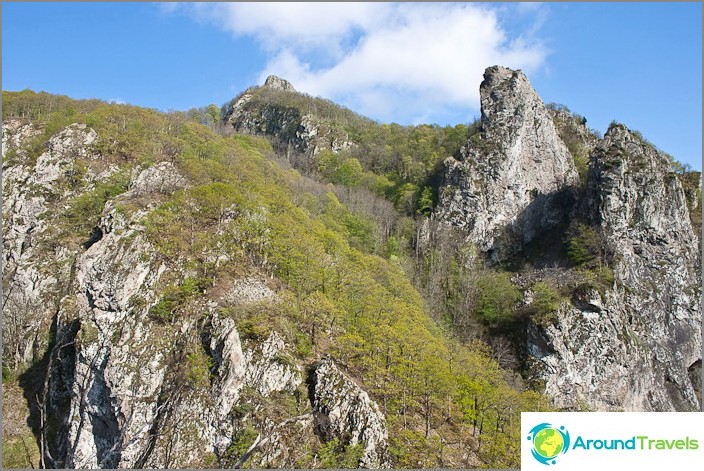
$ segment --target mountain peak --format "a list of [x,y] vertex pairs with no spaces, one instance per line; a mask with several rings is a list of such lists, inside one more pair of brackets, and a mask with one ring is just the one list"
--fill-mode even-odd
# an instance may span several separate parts
[[503,66],[495,65],[486,68],[484,74],[484,79],[489,80],[493,79],[504,80],[510,78],[515,74],[524,74],[520,69],[516,70],[511,69]]
[[266,79],[264,85],[265,86],[276,90],[287,91],[295,92],[296,91],[290,82],[275,75],[269,75]]

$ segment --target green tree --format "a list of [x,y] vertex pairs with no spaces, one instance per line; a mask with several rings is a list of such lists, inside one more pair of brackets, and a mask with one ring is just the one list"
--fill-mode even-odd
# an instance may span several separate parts
[[480,278],[477,283],[478,297],[475,313],[484,324],[491,326],[496,326],[511,319],[516,305],[521,299],[521,293],[512,283],[507,273],[490,273]]
[[362,178],[364,173],[364,171],[359,161],[355,158],[348,158],[336,169],[333,175],[332,180],[333,183],[340,184],[347,186],[357,186]]
[[422,191],[419,198],[418,203],[418,208],[417,213],[425,215],[429,215],[432,211],[434,204],[433,191],[431,187],[425,186]]
[[597,232],[593,227],[583,224],[578,223],[571,226],[567,232],[566,236],[567,248],[567,254],[571,262],[576,265],[586,265],[595,260],[601,255],[601,241]]
[[538,281],[533,286],[533,302],[531,306],[531,313],[536,323],[546,326],[557,321],[557,313],[560,303],[561,297],[558,291],[549,283],[545,281]]

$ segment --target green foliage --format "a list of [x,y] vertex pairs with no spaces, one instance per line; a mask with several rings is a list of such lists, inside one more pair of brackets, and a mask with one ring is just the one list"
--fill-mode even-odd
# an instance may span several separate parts
[[257,342],[262,342],[269,336],[271,332],[269,328],[267,327],[265,322],[261,322],[261,319],[253,318],[249,318],[241,321],[237,324],[238,331],[242,339],[245,340]]
[[38,467],[40,463],[40,451],[37,445],[37,441],[31,432],[27,431],[24,435],[9,435],[3,432],[2,443],[2,469],[28,469]]
[[252,426],[248,425],[238,430],[231,443],[228,447],[225,453],[225,458],[227,462],[236,463],[239,458],[245,453],[254,442],[259,434]]
[[190,299],[203,292],[210,281],[203,279],[189,278],[184,279],[179,285],[173,285],[164,289],[162,298],[149,311],[149,317],[154,320],[162,323],[169,322],[173,322],[175,313]]
[[4,384],[15,379],[15,375],[13,371],[7,364],[3,362],[2,365],[2,383]]
[[[216,296],[218,285],[254,272],[275,280],[281,300],[261,306],[224,305],[221,312],[233,317],[245,342],[260,342],[276,330],[302,359],[332,354],[377,402],[387,417],[395,462],[441,467],[439,435],[452,441],[469,436],[472,421],[487,424],[482,432],[484,440],[502,444],[485,450],[487,462],[517,466],[517,453],[510,443],[519,443],[519,411],[545,408],[542,396],[510,386],[505,373],[481,344],[466,345],[452,338],[430,318],[426,304],[403,270],[404,252],[416,232],[410,218],[402,219],[394,233],[381,236],[376,222],[347,207],[326,190],[300,195],[300,174],[284,170],[268,159],[272,148],[264,139],[247,136],[222,136],[190,119],[186,113],[163,114],[135,107],[68,101],[41,118],[57,113],[55,122],[86,122],[100,134],[96,149],[103,164],[118,164],[125,180],[96,188],[90,198],[76,199],[65,218],[78,224],[84,214],[95,223],[107,201],[126,188],[126,176],[136,164],[147,165],[168,159],[189,180],[189,187],[169,195],[159,195],[148,203],[135,199],[126,202],[147,214],[140,220],[146,236],[167,268],[157,302],[148,313],[166,331],[178,316],[201,314],[206,297]],[[333,122],[344,122],[351,137],[364,144],[345,154],[320,155],[319,170],[329,179],[383,193],[409,214],[427,213],[432,206],[433,184],[428,181],[440,162],[466,140],[467,127],[377,125],[319,99],[297,103]],[[503,273],[477,282],[478,313],[490,327],[508,319],[520,294]],[[192,387],[208,385],[210,364],[206,354],[193,346],[180,359],[180,374]],[[357,448],[326,444],[321,453],[331,464],[355,466],[360,456]],[[231,454],[234,461],[252,444],[257,432],[244,428],[234,441]],[[455,287],[471,279],[462,272],[471,256],[457,255]],[[38,114],[35,105],[27,107],[10,97],[10,110]],[[282,100],[299,101],[295,94],[281,93]],[[80,167],[71,180],[81,186]],[[186,279],[174,279],[176,273],[189,273]],[[457,313],[470,306],[457,302]],[[280,361],[291,362],[290,351]],[[135,310],[142,304],[135,298]]]
[[[283,113],[297,116],[314,115],[323,128],[346,135],[357,145],[350,149],[336,154],[326,149],[322,150],[315,156],[314,167],[327,181],[353,187],[362,186],[397,203],[397,207],[411,215],[418,213],[427,214],[432,207],[428,198],[422,199],[418,188],[431,186],[431,194],[436,191],[439,180],[437,176],[442,161],[447,157],[456,153],[466,142],[470,130],[468,126],[463,124],[442,127],[435,125],[403,126],[396,124],[380,124],[356,114],[327,100],[311,97],[304,94],[274,90],[268,87],[258,87],[246,91],[253,96],[245,105],[245,110],[265,110],[269,113]],[[234,105],[234,100],[222,108],[226,112]],[[472,132],[476,132],[476,123],[471,126]]]
[[[582,185],[586,184],[589,162],[588,150],[585,144],[584,138],[580,127],[586,125],[587,120],[583,116],[571,112],[566,106],[553,103],[546,105],[551,110],[563,112],[565,114],[555,114],[553,118],[554,123],[562,140],[568,149],[574,160],[575,166],[578,172]],[[595,138],[599,137],[596,131],[588,130]]]
[[391,236],[387,238],[385,244],[383,254],[386,258],[391,259],[397,259],[401,254],[401,249],[398,238],[395,236]]
[[575,265],[588,265],[600,257],[602,243],[599,235],[593,227],[584,224],[578,223],[571,225],[566,234],[567,254],[571,262]]
[[338,232],[344,235],[345,237],[352,246],[368,253],[373,252],[378,241],[375,233],[376,227],[375,222],[368,217],[353,213],[346,207],[342,205],[333,193],[329,192],[325,195],[326,202],[322,219],[328,227],[334,228]]
[[497,273],[490,273],[483,276],[477,281],[477,287],[479,295],[475,311],[479,319],[485,324],[491,326],[496,326],[504,322],[511,320],[513,315],[515,306],[521,299],[521,293],[512,283],[508,273],[499,272]]
[[80,235],[89,235],[92,229],[97,223],[104,208],[107,201],[124,192],[128,189],[129,181],[129,173],[125,170],[114,173],[104,181],[98,181],[93,190],[79,195],[71,201],[69,208],[63,215],[64,223],[72,233]]
[[213,359],[207,355],[205,353],[202,349],[196,347],[186,354],[186,370],[185,379],[187,383],[197,388],[206,388],[210,386],[210,372],[213,365]]
[[359,161],[355,158],[348,158],[340,166],[336,168],[331,180],[334,184],[341,184],[347,186],[357,186],[360,182],[364,174],[364,171]]
[[363,455],[364,450],[362,444],[348,445],[343,444],[336,438],[331,439],[320,447],[317,453],[320,464],[320,468],[325,469],[355,469],[359,467],[359,462]]
[[417,212],[424,215],[428,216],[432,211],[435,205],[434,200],[433,191],[431,187],[425,186],[422,190],[418,203],[418,207]]
[[544,281],[539,281],[534,284],[532,288],[534,297],[531,307],[531,314],[534,320],[539,325],[546,326],[557,323],[557,311],[559,307],[561,299],[560,293],[557,290],[551,283]]

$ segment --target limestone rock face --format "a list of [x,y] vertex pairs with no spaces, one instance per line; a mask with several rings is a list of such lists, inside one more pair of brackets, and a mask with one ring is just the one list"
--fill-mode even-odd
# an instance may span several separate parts
[[341,372],[330,357],[326,357],[316,365],[313,372],[312,391],[312,402],[318,433],[327,439],[348,437],[350,444],[362,443],[364,451],[360,464],[364,468],[379,468],[388,467],[387,449],[388,445],[388,436],[384,417],[381,413],[377,404],[358,386],[348,377]]
[[135,169],[134,175],[130,187],[130,191],[132,195],[144,195],[156,193],[166,194],[170,194],[179,189],[187,187],[187,181],[177,170],[171,162],[160,162],[154,166],[143,170],[139,168]]
[[[97,138],[95,131],[83,125],[74,124],[62,130],[49,140],[46,150],[32,163],[25,154],[23,144],[41,131],[30,124],[19,120],[10,120],[3,124],[3,257],[4,314],[3,329],[6,341],[11,338],[11,344],[5,344],[5,348],[13,351],[14,360],[19,363],[31,361],[38,350],[47,346],[41,332],[46,331],[47,323],[56,302],[58,289],[68,279],[73,256],[61,246],[46,245],[48,234],[55,230],[51,217],[53,209],[62,201],[74,194],[70,182],[73,174],[76,170],[76,158],[90,156],[91,149]],[[86,175],[87,180],[96,181],[102,177],[89,171]]]
[[276,90],[285,91],[295,92],[296,91],[290,82],[279,77],[274,75],[271,75],[266,78],[264,85],[265,87],[269,87]]
[[588,185],[588,203],[594,223],[603,235],[605,248],[613,256],[615,285],[602,296],[594,291],[584,300],[562,310],[558,324],[547,328],[543,336],[535,335],[532,343],[533,353],[545,366],[543,374],[549,392],[561,407],[575,408],[580,401],[597,410],[700,410],[696,392],[699,386],[689,379],[701,361],[701,313],[698,239],[691,226],[685,195],[677,175],[671,172],[669,159],[623,125],[613,125],[593,152]]
[[[91,238],[83,244],[57,245],[51,213],[63,210],[83,190],[112,175],[117,169],[101,162],[93,149],[100,136],[84,125],[72,124],[50,138],[45,151],[32,162],[24,143],[42,131],[18,119],[3,123],[3,276],[7,289],[2,324],[18,364],[32,360],[36,351],[44,351],[50,329],[55,340],[48,352],[46,407],[52,418],[47,445],[54,466],[72,468],[209,467],[240,462],[257,467],[292,467],[301,456],[295,452],[300,444],[314,451],[321,443],[313,425],[313,407],[302,383],[307,366],[295,355],[295,349],[281,332],[272,331],[262,338],[241,337],[234,318],[221,314],[222,307],[260,308],[281,302],[279,295],[259,276],[247,276],[233,281],[210,299],[199,297],[191,308],[205,317],[175,317],[169,326],[151,317],[150,310],[162,300],[164,287],[183,275],[180,260],[165,260],[146,238],[142,219],[172,192],[188,187],[188,181],[171,162],[160,162],[148,168],[135,167],[126,192],[106,202]],[[351,406],[345,396],[333,396],[337,402],[329,421],[335,431],[349,430],[355,442],[365,443],[364,464],[378,465],[387,445],[383,418],[369,397],[335,368],[319,370],[319,385],[346,380],[345,390],[356,395]],[[258,433],[247,452],[232,457],[230,446],[251,429]],[[271,80],[267,86],[288,90],[287,84]]]
[[511,247],[532,241],[539,233],[560,223],[567,213],[568,195],[561,192],[577,182],[577,174],[572,157],[559,136],[549,112],[522,72],[496,66],[487,69],[480,87],[481,107],[481,132],[473,136],[457,156],[445,160],[444,184],[436,214],[438,218],[468,231],[469,237],[482,251],[493,251],[494,258],[501,259],[511,251]]

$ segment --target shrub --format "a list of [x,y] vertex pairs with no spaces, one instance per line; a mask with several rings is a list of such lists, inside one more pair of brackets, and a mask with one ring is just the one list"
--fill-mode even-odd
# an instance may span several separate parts
[[187,368],[185,376],[186,381],[193,386],[198,387],[208,387],[210,383],[210,371],[214,361],[201,350],[203,349],[196,349],[196,350],[189,352],[186,357],[187,361],[186,363]]
[[232,460],[235,462],[245,453],[254,442],[259,434],[253,427],[248,425],[238,431],[225,453],[228,460]]
[[566,234],[567,254],[570,260],[573,264],[578,266],[588,264],[599,257],[601,250],[601,241],[598,233],[594,228],[583,224],[571,225]]
[[561,297],[557,290],[549,283],[544,281],[539,281],[533,285],[534,298],[531,308],[531,313],[536,324],[545,326],[557,323],[557,313],[560,303]]
[[74,199],[64,217],[67,226],[71,228],[74,233],[81,234],[86,234],[91,232],[102,212],[107,201],[123,192],[127,191],[129,183],[129,172],[125,171],[118,171],[110,176],[104,181],[97,182],[94,189],[87,193],[82,194]]
[[511,319],[515,305],[521,300],[521,293],[512,283],[507,273],[494,273],[481,277],[477,283],[478,293],[477,306],[475,312],[482,323],[491,326],[495,326]]
[[149,311],[149,317],[160,322],[166,322],[173,319],[173,313],[189,299],[196,296],[204,291],[207,281],[200,278],[193,278],[189,277],[184,279],[180,285],[167,287],[164,291],[164,294],[157,304],[152,307]]
[[320,467],[323,469],[353,469],[359,467],[359,462],[363,455],[363,448],[360,443],[353,445],[347,445],[341,444],[337,438],[335,438],[322,445],[318,451],[318,457],[320,460]]

